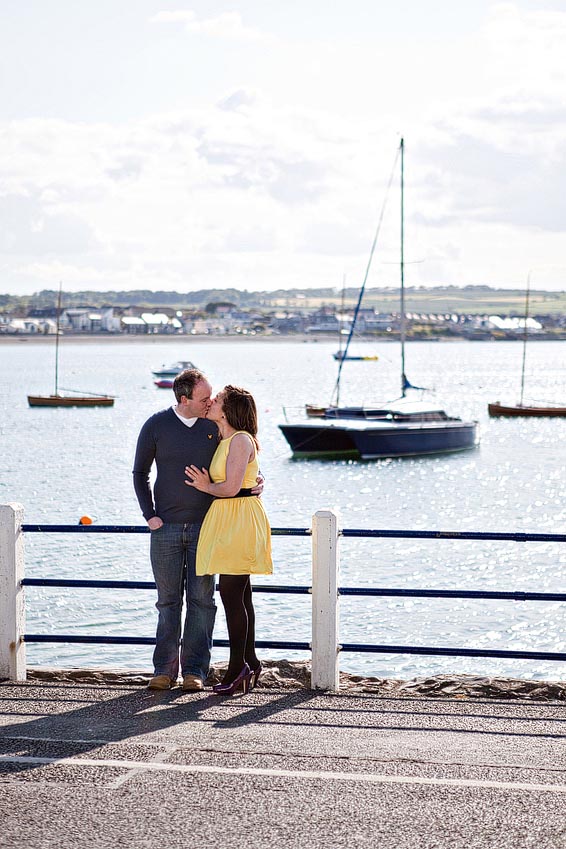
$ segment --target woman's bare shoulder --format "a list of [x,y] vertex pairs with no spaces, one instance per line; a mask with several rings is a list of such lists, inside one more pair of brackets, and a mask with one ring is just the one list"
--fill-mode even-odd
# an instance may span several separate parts
[[235,449],[239,452],[249,452],[251,456],[255,451],[255,443],[253,437],[248,433],[244,431],[238,431],[233,436],[230,447],[234,446]]

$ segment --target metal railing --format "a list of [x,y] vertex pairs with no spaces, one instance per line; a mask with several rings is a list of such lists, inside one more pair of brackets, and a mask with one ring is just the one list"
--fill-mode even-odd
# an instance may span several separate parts
[[[22,586],[113,589],[156,590],[155,581],[24,578],[20,581]],[[155,645],[155,637],[99,635],[41,634],[24,633],[21,638],[27,643],[38,642],[130,645]],[[24,533],[94,533],[112,534],[131,533],[150,534],[148,526],[116,526],[112,525],[98,526],[22,524],[21,528]],[[256,647],[261,648],[286,649],[297,651],[310,651],[312,645],[308,642],[278,640],[256,640]],[[258,585],[253,587],[254,592],[278,594],[299,594],[310,595],[313,588],[305,586]],[[280,536],[311,537],[311,530],[300,528],[271,528],[272,536]],[[229,640],[214,638],[213,645],[219,647],[229,647]]]
[[[22,578],[21,585],[29,587],[64,587],[98,589],[155,590],[155,581],[131,581],[91,580],[64,578]],[[136,637],[85,634],[38,634],[24,633],[22,639],[27,643],[83,643],[115,645],[154,645],[155,637]],[[22,524],[23,533],[51,533],[66,534],[70,533],[103,534],[150,534],[148,526],[130,525],[34,525]],[[257,647],[268,649],[290,649],[294,651],[310,651],[311,644],[294,640],[256,640]],[[311,595],[311,587],[287,586],[272,585],[252,587],[255,592]],[[311,537],[310,528],[271,528],[271,536]],[[214,637],[214,646],[226,647],[230,645],[228,641]]]
[[[312,652],[312,687],[333,690],[338,689],[340,652],[450,656],[566,661],[566,652],[522,651],[457,647],[339,643],[339,599],[343,596],[393,597],[519,601],[566,602],[566,593],[511,591],[422,589],[382,587],[339,587],[339,540],[356,537],[437,540],[467,540],[565,543],[566,535],[549,534],[351,529],[339,529],[336,513],[322,509],[313,516],[312,528],[272,528],[272,536],[312,537],[312,586],[254,585],[254,592],[312,595],[312,642],[257,640],[258,647]],[[23,572],[23,551],[21,547],[21,533],[146,534],[150,531],[144,526],[23,524],[23,508],[16,505],[0,506],[0,542],[9,550],[6,558],[0,556],[0,583],[4,581],[12,596],[0,621],[8,620],[8,628],[0,630],[0,675],[18,680],[25,676],[25,642],[46,642],[136,644],[153,644],[155,638],[103,635],[33,634],[25,631],[22,590],[26,586],[127,589],[155,589],[152,581],[99,580],[26,578]],[[214,640],[215,646],[228,646],[228,640]]]

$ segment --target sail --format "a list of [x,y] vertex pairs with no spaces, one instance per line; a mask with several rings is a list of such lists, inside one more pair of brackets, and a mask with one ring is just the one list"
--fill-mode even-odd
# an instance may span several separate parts
[[411,384],[405,374],[404,372],[402,375],[402,387],[403,391],[410,389],[426,391],[426,387],[421,387]]

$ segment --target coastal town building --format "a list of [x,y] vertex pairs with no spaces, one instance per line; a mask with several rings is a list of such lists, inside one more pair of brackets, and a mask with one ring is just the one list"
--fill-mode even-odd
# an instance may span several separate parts
[[[205,309],[177,309],[166,307],[152,311],[143,306],[114,307],[108,305],[98,308],[87,305],[62,309],[59,319],[60,332],[69,335],[150,335],[263,336],[303,334],[312,337],[343,337],[350,332],[354,309],[342,310],[331,304],[324,304],[316,309],[281,309],[277,310],[245,309],[231,302],[209,303]],[[408,312],[405,316],[405,328],[408,338],[418,339],[447,338],[463,338],[471,341],[486,339],[518,339],[524,336],[524,319],[516,314],[436,313]],[[50,335],[56,333],[57,321],[56,307],[46,307],[16,314],[0,313],[0,335]],[[356,324],[356,338],[396,338],[401,328],[400,312],[381,312],[371,308],[359,309]],[[566,316],[558,314],[532,316],[527,321],[527,332],[540,338],[566,338]]]

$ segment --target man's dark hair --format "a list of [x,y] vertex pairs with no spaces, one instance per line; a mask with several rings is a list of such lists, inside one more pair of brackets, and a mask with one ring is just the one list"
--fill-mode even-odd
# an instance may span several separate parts
[[180,402],[182,396],[192,399],[195,386],[202,381],[206,380],[205,376],[199,369],[186,369],[178,374],[175,378],[173,384],[173,389],[177,402]]

